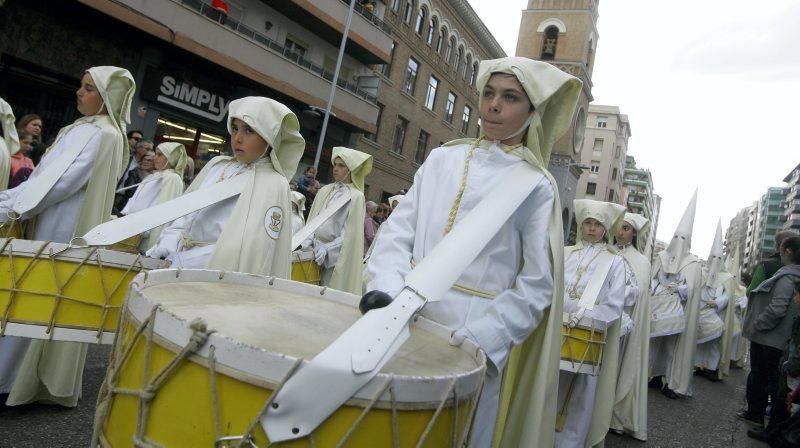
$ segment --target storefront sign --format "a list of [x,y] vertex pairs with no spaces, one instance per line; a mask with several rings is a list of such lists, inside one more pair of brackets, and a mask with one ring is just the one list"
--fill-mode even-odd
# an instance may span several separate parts
[[215,92],[179,79],[172,75],[158,71],[149,66],[145,76],[145,81],[142,91],[142,96],[146,99],[170,106],[217,123],[221,122],[226,114],[229,102],[226,98]]

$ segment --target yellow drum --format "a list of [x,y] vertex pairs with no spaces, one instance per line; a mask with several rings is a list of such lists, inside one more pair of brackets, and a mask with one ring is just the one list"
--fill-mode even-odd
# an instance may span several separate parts
[[[99,395],[93,446],[129,447],[134,445],[203,447],[226,446],[266,447],[269,443],[259,421],[276,387],[284,382],[301,362],[313,358],[359,318],[358,296],[306,284],[245,274],[198,270],[161,270],[138,276],[131,285],[112,356],[111,365]],[[485,371],[485,355],[469,340],[458,348],[448,345],[450,330],[421,317],[412,325],[410,339],[373,379],[307,437],[275,446],[310,447],[352,446],[357,447],[462,447],[467,438]]]
[[315,285],[320,285],[321,279],[321,272],[319,266],[316,264],[313,251],[305,251],[299,250],[292,253],[292,280]]
[[[570,328],[566,323],[562,324],[562,337],[560,369],[565,371],[598,375],[602,361],[602,355],[606,340],[605,326],[600,322],[584,317],[574,328]],[[564,320],[569,321],[569,315],[564,313]]]
[[0,238],[16,238],[20,239],[24,238],[24,234],[25,222],[18,220],[10,220],[0,226]]
[[5,334],[34,338],[81,342],[112,343],[119,317],[119,310],[125,297],[128,285],[139,271],[164,267],[164,262],[136,255],[95,248],[69,248],[64,244],[12,239],[0,239],[0,322],[1,331]]
[[139,234],[119,242],[115,244],[110,247],[111,250],[135,254],[141,253],[139,247],[142,240],[142,236],[143,235]]

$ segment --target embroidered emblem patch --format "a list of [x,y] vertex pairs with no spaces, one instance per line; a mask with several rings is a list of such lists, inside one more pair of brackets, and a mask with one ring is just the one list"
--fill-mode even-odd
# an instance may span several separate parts
[[272,239],[277,240],[280,234],[284,220],[284,213],[281,207],[277,206],[273,206],[268,209],[265,215],[264,222],[265,220],[265,228],[267,233]]

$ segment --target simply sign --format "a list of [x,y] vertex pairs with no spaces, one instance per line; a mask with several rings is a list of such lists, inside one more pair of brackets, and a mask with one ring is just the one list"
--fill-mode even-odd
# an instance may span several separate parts
[[151,68],[148,68],[144,87],[142,91],[142,95],[160,103],[165,104],[189,113],[218,123],[222,121],[227,111],[229,101],[222,96],[213,92],[179,79],[172,75],[160,72]]

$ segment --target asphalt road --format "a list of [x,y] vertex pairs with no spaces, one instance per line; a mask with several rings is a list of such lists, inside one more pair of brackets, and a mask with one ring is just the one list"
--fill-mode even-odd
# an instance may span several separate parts
[[[606,441],[606,447],[664,447],[711,447],[767,447],[746,437],[747,425],[734,417],[734,413],[743,406],[746,371],[733,369],[731,376],[723,382],[715,383],[695,376],[695,396],[687,399],[670,400],[651,388],[649,395],[649,433],[647,442],[640,442],[627,437],[610,434]],[[0,447],[16,447],[20,448],[37,447],[85,447],[90,444],[96,395],[105,372],[109,347],[93,346],[89,350],[84,377],[83,398],[76,409],[72,409],[36,404],[18,407],[0,407]]]

